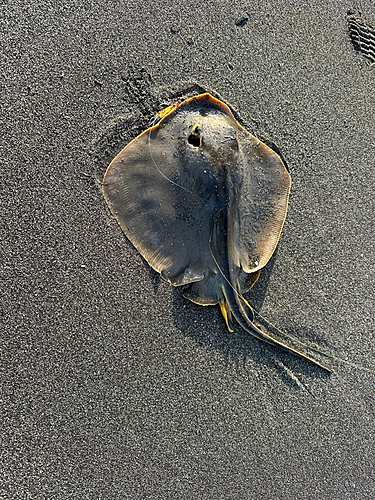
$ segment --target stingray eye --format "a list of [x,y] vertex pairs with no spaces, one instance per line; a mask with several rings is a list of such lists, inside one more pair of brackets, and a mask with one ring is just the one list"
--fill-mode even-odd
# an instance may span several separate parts
[[196,148],[200,147],[201,143],[201,129],[199,125],[196,125],[193,130],[191,134],[189,135],[187,140],[190,145]]

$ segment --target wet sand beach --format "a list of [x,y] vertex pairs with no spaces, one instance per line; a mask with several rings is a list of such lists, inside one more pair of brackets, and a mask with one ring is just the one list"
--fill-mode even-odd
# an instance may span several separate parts
[[0,169],[1,300],[0,305],[0,499],[151,499],[309,499],[373,499],[375,494],[375,405],[374,400],[375,374],[331,359],[325,361],[333,370],[331,375],[301,359],[256,340],[238,327],[229,334],[219,308],[193,305],[152,270],[124,236],[104,200],[99,186],[109,162],[127,143],[141,133],[160,110],[177,101],[207,91],[228,104],[241,124],[258,138],[274,146],[287,165],[292,181],[288,213],[278,248],[247,298],[257,311],[289,335],[357,365],[375,370],[374,301],[375,70],[354,46],[349,36],[347,11],[362,12],[362,20],[375,28],[375,6],[373,1],[352,2],[346,0],[322,2],[264,1],[254,3],[222,1],[79,2],[63,5],[57,2],[2,3],[0,15],[1,32],[0,89],[1,106]]

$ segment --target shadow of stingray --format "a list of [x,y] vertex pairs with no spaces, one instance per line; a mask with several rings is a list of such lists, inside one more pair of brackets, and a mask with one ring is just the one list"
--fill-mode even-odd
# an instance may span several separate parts
[[[202,307],[183,298],[182,289],[174,288],[173,315],[175,325],[182,334],[193,339],[198,346],[207,347],[220,353],[227,365],[234,364],[237,368],[240,364],[245,368],[247,359],[251,359],[256,365],[269,367],[279,374],[284,382],[287,380],[287,385],[295,388],[295,383],[285,376],[285,372],[280,375],[280,365],[286,364],[293,372],[302,374],[308,378],[314,378],[329,379],[329,374],[322,369],[288,352],[269,345],[256,339],[236,325],[233,333],[229,332],[221,315],[219,307],[215,306]],[[263,284],[257,297],[256,304],[262,304],[267,286]]]
[[[243,330],[236,323],[234,333],[228,331],[218,306],[201,306],[190,301],[183,296],[183,287],[173,288],[173,318],[176,328],[185,336],[192,338],[199,347],[208,347],[220,353],[227,365],[234,364],[237,368],[241,365],[245,368],[247,359],[251,359],[257,366],[265,366],[274,370],[289,387],[296,388],[296,384],[281,367],[284,363],[294,372],[303,374],[306,378],[314,378],[329,379],[329,374],[323,370],[281,349],[276,348],[258,340]],[[264,301],[270,277],[275,260],[276,251],[253,288],[246,295],[247,300],[253,305],[255,309],[260,310]],[[284,330],[287,334],[314,344],[318,346],[327,343],[312,330],[294,326]],[[144,268],[148,273],[155,296],[157,293],[162,279],[160,275],[150,267],[146,260],[141,255],[141,260]],[[133,247],[130,241],[123,235],[124,240],[129,246]]]

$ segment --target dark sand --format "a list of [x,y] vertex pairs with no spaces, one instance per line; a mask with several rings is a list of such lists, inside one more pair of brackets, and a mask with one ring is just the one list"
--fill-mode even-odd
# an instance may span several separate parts
[[[331,377],[308,363],[257,341],[239,329],[229,335],[217,307],[199,307],[185,300],[180,292],[160,280],[125,238],[105,204],[97,182],[113,155],[147,126],[148,120],[165,104],[207,89],[231,105],[245,126],[261,139],[273,141],[286,161],[293,180],[289,212],[277,253],[248,297],[249,301],[280,328],[341,358],[374,369],[374,202],[375,72],[353,48],[348,35],[346,12],[355,6],[355,0],[262,2],[201,1],[181,2],[159,1],[147,2],[76,2],[62,8],[58,2],[1,2],[1,220],[1,428],[0,499],[375,499],[375,434],[374,375],[334,361]],[[362,0],[363,16],[375,25],[375,3]],[[235,24],[247,11],[249,20],[242,28]]]

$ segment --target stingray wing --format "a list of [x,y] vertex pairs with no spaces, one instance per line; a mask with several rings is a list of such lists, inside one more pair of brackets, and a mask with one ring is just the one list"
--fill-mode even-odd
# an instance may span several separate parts
[[240,158],[242,173],[242,184],[237,196],[237,232],[238,246],[237,265],[240,265],[245,273],[252,273],[265,266],[275,249],[285,220],[291,181],[290,176],[278,155],[260,141],[249,134],[240,143]]
[[[239,285],[241,291],[249,288],[257,277],[255,273],[265,265],[275,249],[285,218],[290,185],[290,177],[279,157],[274,152],[243,129],[234,119],[228,108],[207,93],[186,101],[166,115],[157,125],[145,131],[122,150],[109,166],[103,181],[103,193],[111,210],[125,234],[151,266],[174,285],[205,281],[191,289],[192,299],[201,303],[215,303],[221,295],[220,275],[227,266],[229,252],[231,269],[240,268]],[[213,221],[227,218],[228,209],[228,228],[222,222],[215,259],[223,259],[218,270],[210,244]]]
[[188,178],[184,179],[182,166],[179,159],[177,140],[183,129],[182,117],[174,116],[173,120],[165,119],[159,124],[145,131],[122,150],[112,162],[108,168],[103,181],[103,194],[111,210],[125,234],[150,265],[166,279],[176,286],[197,281],[202,279],[207,266],[207,242],[209,231],[206,204]]

